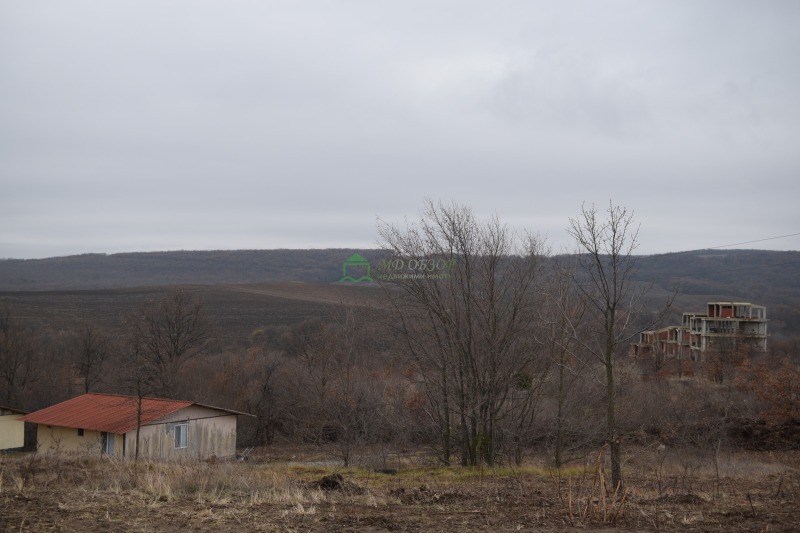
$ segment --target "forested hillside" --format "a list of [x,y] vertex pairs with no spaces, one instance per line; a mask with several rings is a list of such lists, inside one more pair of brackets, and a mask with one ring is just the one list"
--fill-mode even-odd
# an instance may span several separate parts
[[[342,278],[342,263],[354,253],[359,253],[375,265],[384,253],[379,250],[319,249],[307,250],[177,251],[144,253],[92,254],[32,260],[0,259],[0,291],[10,292],[21,291],[105,289],[184,284],[202,284],[209,285],[274,282],[297,282],[334,283]],[[681,311],[702,310],[706,301],[729,300],[746,301],[767,306],[773,335],[800,335],[800,251],[702,250],[679,253],[639,257],[635,279],[655,286],[650,295],[655,308],[675,289],[679,293],[668,319],[679,320]]]
[[[342,264],[355,250],[338,249],[294,250],[276,250],[192,251],[104,254],[90,254],[42,259],[25,260],[9,259],[0,261],[0,291],[58,289],[56,290],[114,288],[182,284],[210,284],[255,283],[270,281],[294,281],[327,282],[337,281],[341,276]],[[362,255],[370,259],[377,254],[361,250]]]
[[780,337],[800,335],[800,252],[786,251],[737,250],[733,251],[703,250],[689,252],[640,257],[635,277],[639,282],[654,283],[657,289],[652,294],[674,290],[679,294],[668,316],[673,323],[679,323],[681,311],[703,311],[707,301],[744,301],[767,306],[771,335]]

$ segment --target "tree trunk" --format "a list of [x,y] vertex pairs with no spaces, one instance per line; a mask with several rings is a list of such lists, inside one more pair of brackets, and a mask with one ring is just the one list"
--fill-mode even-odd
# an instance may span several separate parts
[[451,466],[451,417],[449,401],[447,374],[447,366],[443,364],[442,369],[442,401],[443,405],[442,422],[442,459],[445,466]]
[[137,399],[137,418],[135,438],[135,451],[134,455],[135,463],[138,463],[140,452],[140,431],[141,427],[142,407],[142,396],[140,395]]
[[622,484],[621,465],[621,449],[619,436],[615,434],[611,442],[610,449],[612,476],[612,484],[615,490]]
[[561,352],[558,373],[557,408],[557,414],[555,436],[554,462],[557,469],[561,469],[562,463],[563,437],[564,415],[563,411],[564,407],[564,397],[565,393],[564,386],[564,361],[563,352]]
[[607,426],[611,459],[612,481],[613,491],[622,483],[620,452],[620,441],[617,431],[615,420],[615,395],[614,372],[613,346],[609,342],[607,346],[606,359],[607,397]]

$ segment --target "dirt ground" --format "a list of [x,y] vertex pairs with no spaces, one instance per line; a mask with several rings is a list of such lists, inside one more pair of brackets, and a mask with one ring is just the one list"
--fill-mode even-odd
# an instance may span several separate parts
[[701,461],[690,460],[692,453],[673,453],[669,458],[649,450],[625,463],[626,489],[615,492],[603,488],[606,478],[603,464],[598,460],[564,470],[561,474],[536,467],[471,470],[415,466],[382,472],[315,465],[310,462],[257,459],[238,463],[133,466],[94,459],[0,458],[0,532],[81,531],[170,532],[174,531],[319,532],[436,531],[440,532],[551,531],[718,531],[787,532],[800,530],[800,513],[795,509],[800,495],[800,453],[748,453]]

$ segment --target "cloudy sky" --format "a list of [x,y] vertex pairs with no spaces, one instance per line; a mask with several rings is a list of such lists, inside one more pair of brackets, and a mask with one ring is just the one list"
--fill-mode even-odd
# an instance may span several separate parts
[[556,250],[567,245],[566,227],[584,203],[606,207],[610,201],[631,208],[641,226],[639,252],[650,254],[754,242],[737,247],[800,250],[800,1],[756,1],[358,1],[28,1],[0,0],[0,258],[35,258],[79,253],[189,249],[375,247],[377,218],[395,222],[418,214],[426,197],[471,206],[480,216],[495,213],[509,225],[545,234]]

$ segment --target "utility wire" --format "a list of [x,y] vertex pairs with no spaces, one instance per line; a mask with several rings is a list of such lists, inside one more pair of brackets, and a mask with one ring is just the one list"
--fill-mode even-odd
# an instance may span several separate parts
[[793,234],[771,237],[754,240],[737,243],[731,244],[721,245],[708,248],[709,249],[715,249],[746,244],[748,244],[783,238],[796,236],[800,235],[800,233],[793,233]]
[[[790,234],[759,239],[730,244],[714,246],[701,249],[680,251],[676,252],[668,252],[661,254],[653,254],[649,257],[682,254],[707,250],[711,250],[729,247],[766,241],[796,236],[800,236],[800,232]],[[715,270],[716,274],[754,269],[762,269],[774,267],[798,264],[800,261],[789,261],[791,262],[786,262],[763,265],[748,266],[722,270]]]
[[650,256],[660,256],[682,254],[702,251],[705,250],[711,250],[746,244],[761,242],[796,236],[800,236],[800,232],[786,235],[770,237],[737,243],[714,246],[696,249],[661,253],[647,254]]

